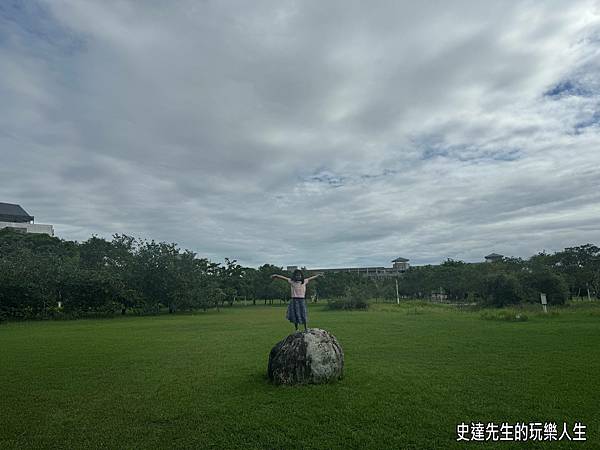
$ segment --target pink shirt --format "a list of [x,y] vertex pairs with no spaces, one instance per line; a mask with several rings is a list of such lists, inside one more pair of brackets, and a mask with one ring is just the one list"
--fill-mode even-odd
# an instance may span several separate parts
[[306,286],[309,280],[305,279],[303,283],[299,282],[296,282],[290,279],[289,282],[291,286],[291,295],[293,299],[293,297],[297,297],[304,298],[305,296],[306,290]]

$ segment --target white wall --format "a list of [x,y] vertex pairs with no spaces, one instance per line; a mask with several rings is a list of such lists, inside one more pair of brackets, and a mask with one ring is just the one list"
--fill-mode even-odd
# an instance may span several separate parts
[[28,233],[40,233],[49,235],[54,237],[54,231],[52,225],[41,224],[23,223],[4,222],[0,222],[0,229],[7,227],[18,228],[25,228]]

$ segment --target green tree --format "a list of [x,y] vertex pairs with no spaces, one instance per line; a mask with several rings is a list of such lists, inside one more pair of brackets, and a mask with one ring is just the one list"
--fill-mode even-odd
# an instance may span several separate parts
[[548,304],[564,304],[567,300],[569,296],[569,287],[565,280],[560,274],[554,273],[550,270],[546,268],[538,268],[537,270],[527,273],[523,277],[523,284],[526,295],[526,299],[531,302],[540,302],[540,293],[546,293]]
[[517,277],[511,274],[499,273],[487,275],[483,280],[483,284],[482,288],[484,297],[487,304],[499,307],[520,303],[524,298],[523,288]]

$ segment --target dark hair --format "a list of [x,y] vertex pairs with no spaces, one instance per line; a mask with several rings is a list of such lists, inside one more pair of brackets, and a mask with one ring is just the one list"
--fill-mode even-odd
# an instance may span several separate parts
[[304,275],[301,269],[295,269],[293,272],[292,276],[292,280],[295,281],[299,281],[304,282]]

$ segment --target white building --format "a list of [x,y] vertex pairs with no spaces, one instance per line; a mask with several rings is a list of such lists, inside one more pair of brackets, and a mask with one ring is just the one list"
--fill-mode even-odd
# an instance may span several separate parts
[[410,266],[409,261],[410,260],[402,257],[395,258],[397,259],[392,260],[393,266],[394,269],[403,270],[403,271],[408,270],[409,266]]
[[50,236],[54,236],[54,231],[52,225],[34,223],[34,217],[29,215],[20,205],[0,202],[0,229],[8,228],[9,229],[25,233],[31,233],[46,234]]

